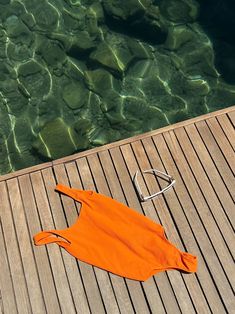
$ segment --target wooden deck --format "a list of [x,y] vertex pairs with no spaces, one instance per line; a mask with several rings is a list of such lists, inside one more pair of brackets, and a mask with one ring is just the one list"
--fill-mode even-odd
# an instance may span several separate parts
[[[0,266],[0,308],[5,314],[22,313],[69,313],[142,313],[188,313],[235,313],[234,291],[235,283],[234,257],[235,253],[234,229],[235,221],[235,157],[235,134],[234,130],[235,118],[235,106],[226,109],[173,125],[151,132],[51,162],[22,170],[0,177]],[[181,249],[197,255],[199,260],[198,270],[196,274],[185,274],[174,270],[160,273],[143,283],[122,278],[77,260],[55,244],[37,247],[33,245],[32,236],[41,230],[54,229],[63,229],[76,221],[80,205],[69,198],[54,192],[56,182],[82,189],[94,189],[101,193],[108,195],[128,205],[164,226],[168,239]],[[137,169],[145,170],[151,168],[156,168],[172,175],[176,180],[175,187],[152,201],[140,203],[133,186],[132,177]],[[145,193],[151,193],[166,184],[150,175],[139,178]]]

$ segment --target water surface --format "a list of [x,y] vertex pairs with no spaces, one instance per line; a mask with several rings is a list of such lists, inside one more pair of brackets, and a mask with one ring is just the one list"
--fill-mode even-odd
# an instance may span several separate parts
[[235,5],[233,1],[159,0],[130,0],[126,1],[114,0],[87,1],[77,0],[24,0],[18,1],[0,0],[0,174],[6,173],[78,152],[84,150],[165,126],[180,121],[233,105],[235,101]]

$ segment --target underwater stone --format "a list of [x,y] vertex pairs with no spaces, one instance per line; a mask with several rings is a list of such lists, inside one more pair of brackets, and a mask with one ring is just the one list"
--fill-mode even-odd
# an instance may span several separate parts
[[226,106],[231,106],[235,104],[235,85],[230,85],[220,80],[218,80],[218,84],[216,88],[212,90],[210,94],[207,97],[207,103],[210,109],[210,111],[218,110],[222,108],[223,108],[225,103],[228,105]]
[[82,57],[84,53],[87,53],[94,49],[97,45],[93,38],[92,39],[86,31],[81,31],[76,34],[76,36],[73,36],[71,39],[68,47],[67,50],[68,55],[69,55],[78,59],[81,55]]
[[171,124],[177,123],[191,118],[190,115],[190,113],[185,110],[178,110],[180,111],[175,112],[177,111],[172,112],[172,114],[170,113],[167,115],[168,119],[169,120]]
[[27,25],[27,27],[31,30],[33,30],[34,26],[35,28],[36,22],[33,15],[30,13],[26,13],[28,12],[24,13],[21,15],[21,19],[23,23]]
[[14,39],[14,42],[19,43],[24,43],[27,45],[29,45],[32,41],[33,38],[31,32],[26,26],[17,16],[13,15],[10,15],[6,20],[4,24],[7,34],[9,37]]
[[102,69],[96,69],[98,70],[90,71],[86,71],[84,72],[85,78],[85,82],[90,90],[96,93],[101,96],[105,96],[107,92],[111,89],[112,89],[118,92],[120,91],[121,86],[120,82],[116,79],[108,72]]
[[90,143],[89,142],[89,133],[92,127],[92,124],[90,120],[83,118],[77,119],[73,126],[77,134],[77,143],[78,150],[83,150],[88,148]]
[[162,111],[157,108],[150,106],[147,110],[143,120],[143,124],[142,126],[143,132],[145,132],[160,128],[165,126],[169,124],[165,116]]
[[105,97],[102,101],[101,105],[101,110],[105,113],[111,111],[115,111],[118,109],[116,108],[122,107],[123,103],[123,99],[124,99],[120,94],[113,90],[109,90],[105,95]]
[[17,116],[21,114],[27,109],[28,105],[28,99],[26,98],[16,89],[14,92],[8,95],[7,96],[9,112],[11,114]]
[[18,69],[18,73],[20,82],[25,88],[30,96],[35,97],[40,95],[40,97],[48,93],[51,87],[51,83],[49,75],[47,71],[40,65],[34,61],[31,60],[26,63],[20,65]]
[[203,96],[207,95],[210,91],[210,87],[207,81],[199,78],[200,79],[197,79],[187,80],[186,86],[185,86],[187,90],[188,95],[190,95],[190,94]]
[[58,65],[56,64],[61,63],[65,62],[66,58],[66,55],[64,51],[58,44],[58,43],[51,41],[44,41],[40,47],[39,47],[37,52],[42,54],[42,56],[45,61],[48,65],[53,66]]
[[39,133],[37,138],[33,144],[33,148],[43,157],[47,159],[55,159],[72,154],[77,150],[77,136],[75,131],[64,122],[62,118],[58,118],[45,124],[43,128]]
[[199,3],[194,0],[161,0],[159,6],[161,14],[171,21],[178,23],[183,23],[192,22],[196,20],[198,16],[199,10]]
[[16,81],[12,79],[8,78],[9,79],[1,80],[0,81],[0,91],[4,93],[6,95],[13,93],[17,90],[17,85],[18,85]]
[[[67,54],[70,57],[79,62],[83,62],[82,61],[78,59],[82,59],[87,58],[88,54],[93,50],[95,49],[97,45],[97,41],[95,37],[90,37],[90,36],[87,31],[80,31],[73,34],[65,34],[54,32],[52,32],[46,36],[50,39],[54,40],[57,44],[59,42],[63,49]],[[42,41],[41,46],[44,45]]]
[[125,127],[126,122],[128,123],[121,110],[118,110],[114,111],[110,111],[107,113],[105,113],[105,116],[109,122],[112,127],[112,128],[119,129],[117,128],[123,129],[121,128]]
[[156,75],[152,75],[154,76],[149,76],[143,79],[141,86],[146,96],[151,100],[155,98],[156,100],[160,97],[167,94],[168,93],[167,88],[167,82],[162,80],[161,79],[161,78]]
[[188,49],[184,51],[185,52],[179,54],[181,58],[181,67],[183,71],[186,75],[195,76],[200,75],[211,76],[215,78],[216,78],[220,75],[219,74],[216,69],[214,63],[214,52],[212,48],[212,47],[207,44],[202,44],[200,48],[200,46],[195,49]]
[[144,78],[144,77],[149,75],[150,71],[155,64],[152,60],[142,60],[138,61],[128,69],[128,76],[130,76],[136,78]]
[[146,114],[147,108],[148,107],[147,103],[144,99],[133,96],[125,96],[124,101],[123,111],[126,116],[130,115],[138,119],[138,118],[142,119],[142,117]]
[[63,98],[66,103],[71,109],[75,109],[83,107],[86,102],[87,102],[88,92],[85,87],[81,82],[75,82],[65,86],[63,90]]
[[7,54],[9,59],[16,61],[24,62],[26,61],[33,56],[33,52],[31,48],[28,47],[28,45],[22,44],[17,44],[17,45],[10,41],[7,47]]
[[120,133],[118,130],[99,128],[95,129],[90,136],[90,141],[92,145],[99,146],[112,142],[114,142],[120,139]]
[[130,130],[132,129],[137,131],[140,130],[143,132],[147,131],[155,129],[153,128],[158,128],[166,125],[167,121],[163,113],[158,109],[154,107],[148,106],[147,102],[144,99],[140,99],[136,97],[127,97],[129,96],[125,97],[124,106],[124,114],[131,127]]
[[176,26],[172,27],[169,27],[168,31],[168,35],[166,41],[164,45],[167,49],[174,50],[172,51],[179,49],[181,46],[190,41],[192,41],[196,38],[195,33],[186,26]]
[[93,2],[95,3],[92,3],[89,7],[87,11],[89,12],[87,13],[94,15],[97,21],[97,22],[102,23],[104,22],[104,13],[102,5],[98,2]]
[[135,18],[139,18],[141,16],[145,14],[146,8],[150,5],[152,1],[150,0],[140,0],[142,1],[136,0],[129,0],[124,2],[120,0],[103,0],[102,2],[106,13],[114,18],[119,19],[126,20]]
[[105,96],[100,106],[111,126],[116,128],[117,126],[120,130],[121,129],[126,120],[124,115],[123,114],[123,107],[124,97],[120,96],[117,92],[110,90]]
[[83,80],[84,76],[84,71],[88,70],[87,69],[86,64],[81,61],[78,60],[68,56],[66,64],[64,66],[64,72],[69,78],[80,81],[81,80]]
[[32,60],[29,61],[19,66],[18,71],[18,75],[21,76],[26,77],[26,76],[35,74],[39,72],[41,72],[42,68],[38,63]]
[[127,49],[115,47],[111,47],[107,44],[105,43],[101,43],[94,52],[93,52],[89,55],[90,60],[97,62],[106,67],[114,71],[115,72],[122,74],[125,70],[129,62],[131,61],[132,57],[130,53]]
[[142,42],[129,38],[126,43],[134,59],[138,60],[139,59],[146,59],[153,58],[152,52],[150,46],[149,46]]
[[126,1],[125,2],[116,0],[112,1],[107,0],[102,2],[103,3],[107,18],[107,23],[109,27],[118,33],[122,33],[125,35],[130,35],[128,37],[141,38],[143,42],[150,42],[153,44],[157,44],[162,43],[165,41],[167,29],[162,22],[162,18],[158,18],[157,14],[156,13],[157,7],[151,5],[153,1],[140,1],[136,0]]
[[27,167],[27,165],[32,165],[39,160],[33,156],[30,152],[31,148],[31,144],[35,137],[32,130],[31,126],[30,121],[27,117],[23,116],[17,117],[11,115],[11,123],[12,125],[11,132],[8,137],[8,149],[11,161],[15,168],[15,170],[22,168]]
[[82,135],[87,134],[90,130],[92,126],[92,124],[90,120],[83,118],[81,118],[75,121],[74,126],[73,126],[76,132]]
[[[85,21],[86,28],[89,34],[93,36],[94,35],[98,35],[100,32],[98,25],[98,21],[97,19],[96,12],[94,11],[89,7],[87,11],[86,10]],[[102,18],[102,22],[104,21]],[[102,7],[101,8],[102,10]],[[101,22],[101,19],[100,20]]]
[[[54,119],[59,116],[61,112],[61,108],[65,107],[64,106],[62,99],[58,98],[57,95],[52,94],[47,97],[41,101],[40,99],[40,102],[38,106],[36,106],[36,111],[39,115],[38,119],[39,123],[39,127],[42,128],[45,124],[47,122]],[[35,106],[32,106],[30,101],[30,113],[28,108],[28,114],[29,116],[32,111],[32,115],[33,114]],[[35,120],[35,116],[34,119],[32,120]]]
[[50,5],[46,2],[40,4],[39,3],[33,8],[32,12],[36,21],[37,27],[39,26],[41,28],[47,30],[45,31],[50,31],[54,29],[56,27],[59,17],[57,11]]

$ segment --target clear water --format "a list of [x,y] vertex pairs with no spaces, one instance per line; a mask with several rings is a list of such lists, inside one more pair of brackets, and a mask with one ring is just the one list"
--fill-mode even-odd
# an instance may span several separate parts
[[96,0],[92,1],[74,0],[0,0],[0,174],[6,173],[128,137],[209,112],[233,105],[235,100],[235,1],[197,0]]

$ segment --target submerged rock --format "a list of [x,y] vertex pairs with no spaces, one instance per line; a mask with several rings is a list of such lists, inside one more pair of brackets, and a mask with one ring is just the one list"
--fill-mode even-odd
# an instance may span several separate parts
[[8,36],[9,37],[16,43],[23,43],[29,46],[33,39],[32,33],[31,32],[23,22],[15,15],[10,15],[6,20],[4,24],[5,29]]
[[77,134],[78,150],[82,150],[86,149],[90,146],[89,135],[90,132],[92,128],[92,123],[90,120],[83,118],[77,119],[73,126]]
[[50,31],[54,29],[57,25],[59,16],[58,17],[58,12],[51,4],[46,1],[40,1],[32,8],[32,12],[35,18],[37,26],[38,27],[47,31]]
[[18,74],[20,83],[23,85],[29,96],[30,97],[39,97],[39,98],[48,93],[51,88],[51,83],[52,85],[48,71],[44,70],[46,69],[38,63],[32,60],[27,62],[20,65],[18,69]]
[[179,49],[180,47],[188,42],[190,42],[195,39],[196,35],[187,25],[180,25],[178,26],[170,27],[168,31],[168,35],[165,43],[165,47],[169,49],[174,51]]
[[102,1],[106,14],[110,15],[114,18],[124,20],[129,20],[134,18],[138,18],[141,16],[145,14],[146,10],[151,3],[151,0],[141,0],[143,1],[135,0],[129,0],[124,2],[120,0],[104,0]]
[[117,130],[115,130],[107,128],[97,128],[91,133],[90,137],[90,141],[92,145],[99,146],[112,142],[114,142],[120,139],[120,132]]
[[120,91],[121,87],[121,86],[120,82],[116,79],[108,72],[102,69],[96,69],[98,70],[90,71],[86,71],[84,72],[85,78],[85,82],[90,90],[96,93],[101,96],[105,96],[106,93],[111,89],[111,90]]
[[196,20],[198,16],[199,10],[199,5],[197,1],[193,0],[160,0],[160,11],[165,17],[171,21],[178,23],[183,23],[192,22]]
[[110,46],[106,43],[101,43],[97,48],[95,51],[90,54],[90,60],[94,61],[112,70],[117,73],[122,74],[124,73],[128,64],[131,60],[132,56],[126,47],[112,47]]
[[52,41],[46,41],[44,40],[39,48],[38,47],[37,53],[40,53],[45,61],[47,65],[51,66],[55,66],[59,63],[64,63],[67,57],[64,50],[55,42],[51,40]]
[[[231,1],[222,1],[184,0],[131,0],[127,1],[115,0],[20,0],[0,0],[0,173],[14,170],[47,160],[61,157],[75,152],[137,134],[230,105],[235,104],[234,50],[234,6]],[[35,149],[32,151],[32,141]]]
[[77,137],[76,133],[73,128],[72,128],[65,123],[62,118],[58,118],[45,124],[43,128],[39,133],[36,139],[33,144],[33,147],[43,158],[52,160],[53,159],[61,158],[61,157],[72,154],[76,151],[78,146],[77,143]]
[[209,95],[208,94],[207,101],[208,105],[211,111],[217,110],[221,108],[221,104],[227,103],[231,104],[235,104],[235,85],[231,85],[227,84],[220,80],[218,80],[218,83],[215,89],[214,87],[213,89]]
[[88,92],[85,87],[83,83],[76,81],[78,82],[74,82],[65,86],[63,90],[63,98],[67,105],[72,109],[77,109],[83,107],[87,101],[88,96]]

